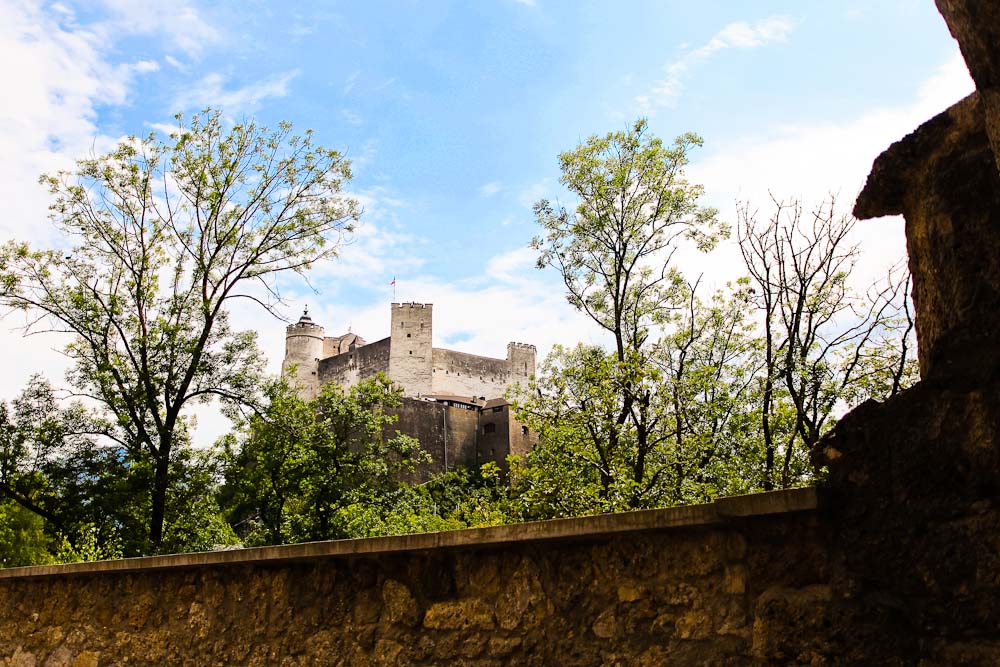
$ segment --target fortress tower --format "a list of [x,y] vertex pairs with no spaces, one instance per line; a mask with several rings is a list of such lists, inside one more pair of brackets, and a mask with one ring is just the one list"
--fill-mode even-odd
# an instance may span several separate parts
[[309,316],[307,307],[297,322],[286,327],[286,346],[285,357],[282,364],[282,374],[289,377],[304,398],[311,399],[315,398],[319,391],[318,362],[324,355],[324,328],[314,323]]
[[402,387],[405,395],[415,397],[432,394],[433,355],[432,342],[432,304],[406,303],[392,303],[391,308],[390,346],[387,376]]
[[510,368],[510,376],[509,385],[518,384],[526,388],[529,381],[535,372],[536,356],[536,347],[530,344],[511,342],[507,346],[507,354],[506,359]]

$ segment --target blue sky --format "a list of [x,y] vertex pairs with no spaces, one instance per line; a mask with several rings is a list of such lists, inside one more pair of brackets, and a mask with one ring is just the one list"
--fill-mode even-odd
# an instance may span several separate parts
[[[873,159],[883,148],[973,89],[957,49],[930,0],[737,2],[560,2],[544,0],[313,2],[154,0],[0,1],[0,200],[0,237],[50,242],[44,223],[47,198],[34,179],[129,134],[143,134],[205,105],[221,106],[230,118],[252,116],[266,124],[286,119],[353,157],[356,177],[349,190],[366,206],[364,225],[339,260],[316,267],[311,279],[318,295],[301,281],[285,281],[291,318],[306,304],[330,334],[351,327],[371,341],[386,335],[392,276],[398,278],[398,299],[435,303],[435,344],[501,357],[507,340],[534,342],[544,351],[553,343],[600,339],[598,334],[564,305],[557,276],[535,270],[527,243],[535,232],[529,205],[540,197],[561,198],[556,156],[592,134],[620,129],[640,115],[649,115],[652,131],[666,139],[693,130],[706,140],[688,172],[726,220],[734,220],[736,198],[765,203],[768,191],[813,201],[832,190],[848,209]],[[34,370],[61,379],[58,339],[21,341],[9,316],[0,333],[7,376],[0,381],[0,395],[10,397]],[[891,220],[862,224],[858,238],[866,253],[859,277],[874,277],[903,252],[901,224]],[[684,269],[719,285],[739,273],[731,243],[709,256],[679,255]],[[276,368],[283,350],[283,325],[249,311],[237,313],[237,322],[261,328],[261,341]]]

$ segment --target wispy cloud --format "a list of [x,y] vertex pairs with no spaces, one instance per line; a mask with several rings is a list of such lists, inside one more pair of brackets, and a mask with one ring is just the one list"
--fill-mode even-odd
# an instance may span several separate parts
[[207,75],[176,97],[174,103],[175,109],[189,109],[195,107],[211,106],[224,109],[229,112],[240,111],[254,111],[263,99],[287,96],[290,82],[300,73],[296,69],[267,79],[240,87],[228,88],[225,77],[217,72]]
[[204,18],[197,8],[187,0],[145,0],[139,3],[132,0],[102,0],[102,4],[108,10],[110,17],[108,23],[112,30],[136,34],[160,35],[165,39],[169,47],[180,50],[191,56],[199,56],[206,46],[220,42],[222,38],[221,32]]
[[[49,195],[37,182],[38,174],[72,168],[75,158],[108,149],[115,139],[101,133],[97,125],[98,108],[119,106],[127,102],[131,81],[141,67],[112,61],[114,42],[101,25],[79,23],[67,5],[46,5],[36,2],[0,2],[0,61],[8,65],[0,68],[0,153],[0,196],[4,213],[0,222],[0,240],[16,239],[51,247],[64,242],[46,221]],[[42,373],[58,384],[67,363],[66,358],[53,350],[61,348],[69,339],[60,335],[22,337],[16,327],[26,323],[26,317],[8,314],[0,328],[0,345],[4,350],[4,372],[0,377],[0,397],[11,398],[33,373]]]
[[316,31],[313,27],[305,25],[295,25],[286,32],[294,38],[301,38],[312,34]]
[[187,72],[187,67],[182,63],[178,60],[169,54],[164,57],[164,61],[179,71],[183,72]]
[[502,184],[498,181],[492,181],[481,186],[477,189],[481,197],[491,197],[497,194],[502,188]]
[[634,104],[638,112],[644,114],[651,114],[660,108],[673,105],[680,94],[685,79],[692,68],[710,59],[718,53],[727,49],[752,49],[772,43],[785,41],[797,25],[795,20],[786,16],[772,16],[751,24],[745,21],[740,21],[727,24],[706,43],[700,47],[688,50],[683,56],[667,65],[665,69],[665,77],[656,83],[650,91],[635,98]]
[[355,112],[348,109],[342,109],[341,112],[342,117],[349,123],[353,125],[360,125],[364,122],[364,118]]
[[355,71],[348,77],[344,84],[343,89],[343,93],[345,96],[351,93],[351,92],[356,85],[359,79],[360,75],[360,71]]
[[158,62],[150,60],[142,60],[132,65],[133,70],[138,73],[148,73],[157,71],[161,68]]

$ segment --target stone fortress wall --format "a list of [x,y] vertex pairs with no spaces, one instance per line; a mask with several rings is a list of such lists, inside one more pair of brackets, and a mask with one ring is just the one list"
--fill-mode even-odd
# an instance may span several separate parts
[[[532,344],[508,343],[506,359],[493,358],[433,347],[433,304],[392,303],[390,335],[372,344],[353,334],[337,337],[327,337],[323,328],[312,321],[307,314],[286,329],[286,351],[283,373],[295,366],[294,379],[305,397],[314,397],[323,384],[332,382],[348,387],[381,371],[401,386],[407,397],[450,395],[485,400],[503,397],[507,389],[516,384],[526,384],[535,371],[536,349]],[[344,343],[352,335],[349,344]]]
[[418,439],[433,461],[419,468],[411,481],[422,481],[437,473],[450,471],[459,466],[474,468],[491,461],[506,469],[508,455],[525,455],[538,438],[517,421],[503,395],[514,385],[526,386],[535,371],[536,351],[534,345],[512,342],[507,345],[506,358],[498,359],[433,347],[433,304],[392,303],[389,336],[370,344],[354,333],[331,337],[306,314],[286,329],[286,354],[282,367],[305,398],[314,398],[324,384],[335,383],[346,388],[382,372],[402,388],[404,396],[403,403],[396,411],[397,421],[386,434],[390,436],[397,430]]
[[390,348],[391,342],[389,338],[385,338],[338,355],[320,359],[316,363],[318,373],[317,392],[319,386],[331,382],[338,384],[345,387],[353,386],[365,378],[372,377],[380,372],[387,373],[389,366]]

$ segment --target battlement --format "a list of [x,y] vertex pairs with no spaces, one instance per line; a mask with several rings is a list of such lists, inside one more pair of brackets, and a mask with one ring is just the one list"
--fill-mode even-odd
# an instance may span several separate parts
[[421,309],[430,308],[434,305],[430,303],[423,303],[409,302],[397,303],[393,302],[391,305],[393,309]]
[[297,322],[290,324],[286,327],[287,334],[302,333],[312,333],[318,331],[323,333],[323,327],[313,322],[308,313],[308,308],[305,308],[303,314]]
[[301,332],[310,332],[323,329],[323,327],[312,322],[304,322],[300,321],[290,324],[286,326],[286,332],[290,333]]
[[531,344],[516,342],[509,342],[507,346],[508,351],[515,349],[520,349],[534,351],[538,351],[535,345]]

